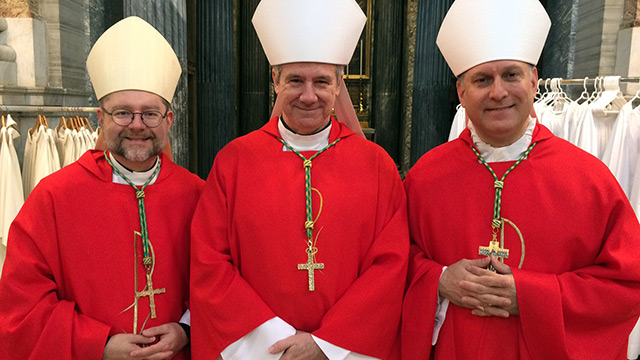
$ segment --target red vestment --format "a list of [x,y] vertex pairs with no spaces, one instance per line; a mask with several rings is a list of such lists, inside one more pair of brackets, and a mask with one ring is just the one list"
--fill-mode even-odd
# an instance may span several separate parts
[[[196,211],[192,227],[191,307],[192,315],[192,351],[194,358],[214,358],[226,347],[269,319],[278,316],[298,330],[309,332],[335,345],[357,353],[385,359],[394,358],[390,353],[398,338],[401,305],[406,273],[408,246],[405,194],[395,164],[379,146],[356,136],[343,125],[333,120],[329,140],[343,139],[311,161],[311,186],[321,192],[322,200],[313,192],[313,217],[318,219],[314,228],[317,249],[316,262],[325,264],[324,270],[315,270],[315,292],[308,291],[308,273],[297,269],[297,265],[306,262],[305,197],[303,160],[293,152],[284,151],[277,128],[277,117],[273,119],[261,129],[230,143],[216,157]],[[301,152],[308,159],[316,151]]]
[[[469,309],[450,304],[434,350],[436,359],[625,359],[628,336],[640,313],[640,226],[623,192],[605,165],[595,158],[552,134],[544,126],[536,125],[532,140],[538,143],[527,158],[505,177],[501,215],[516,224],[522,233],[525,244],[525,256],[522,269],[517,269],[522,254],[520,240],[512,228],[505,226],[505,247],[511,251],[505,262],[513,270],[520,315],[505,318],[473,316]],[[470,133],[467,128],[459,138],[430,151],[419,160],[406,177],[411,240],[408,288],[403,308],[402,343],[404,359],[428,359],[430,352],[436,306],[438,281],[443,268],[462,259],[477,259],[479,246],[487,246],[491,240],[494,197],[494,178],[472,151]],[[490,163],[499,179],[514,162]]]
[[[132,186],[113,183],[111,168],[100,151],[88,151],[79,160],[44,179],[29,196],[10,229],[6,262],[0,284],[0,359],[100,359],[109,335],[133,332],[133,309],[122,312],[134,302],[134,266],[138,267],[138,292],[146,286],[145,271],[141,263],[142,249],[140,237],[136,239],[138,259],[134,259],[134,231],[140,231],[137,199]],[[145,328],[178,321],[186,309],[188,296],[189,258],[189,226],[204,181],[176,165],[161,154],[161,169],[156,182],[145,189],[145,200],[149,239],[155,251],[156,264],[152,279],[155,289],[166,288],[166,293],[155,295],[157,318],[148,320]],[[149,312],[149,297],[139,299],[138,333]],[[174,359],[188,359],[188,350],[183,350]]]

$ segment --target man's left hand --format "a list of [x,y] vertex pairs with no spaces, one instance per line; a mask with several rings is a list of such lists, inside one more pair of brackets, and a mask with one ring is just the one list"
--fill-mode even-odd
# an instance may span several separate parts
[[477,276],[473,281],[463,281],[459,284],[462,288],[472,293],[473,295],[464,297],[462,300],[468,306],[475,308],[472,313],[479,316],[496,316],[505,318],[511,315],[518,315],[519,311],[514,278],[510,267],[502,263],[495,257],[491,256],[491,264],[496,271],[495,273],[491,271],[475,267],[469,267],[468,271]]
[[131,357],[136,358],[152,360],[163,360],[170,359],[188,344],[187,336],[181,326],[177,323],[173,322],[144,330],[141,335],[148,337],[155,337],[159,339],[158,342],[147,347],[136,350],[130,353]]
[[285,351],[279,360],[329,360],[313,339],[310,333],[304,332],[297,332],[296,334],[275,343],[269,348],[269,353],[274,354]]

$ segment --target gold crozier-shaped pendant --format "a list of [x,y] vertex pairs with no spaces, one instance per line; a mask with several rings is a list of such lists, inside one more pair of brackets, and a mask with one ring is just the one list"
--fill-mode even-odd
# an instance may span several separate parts
[[151,257],[151,263],[146,268],[146,283],[145,287],[142,291],[138,291],[138,257],[137,248],[138,238],[141,238],[141,233],[134,230],[134,303],[120,313],[122,314],[132,308],[134,309],[133,330],[133,334],[138,334],[137,330],[138,326],[139,299],[148,296],[149,298],[149,303],[150,313],[147,317],[140,330],[141,333],[149,317],[153,319],[157,318],[157,315],[155,301],[155,295],[166,293],[166,288],[156,289],[153,288],[152,276],[154,271],[155,263],[155,254],[152,246],[150,243]]

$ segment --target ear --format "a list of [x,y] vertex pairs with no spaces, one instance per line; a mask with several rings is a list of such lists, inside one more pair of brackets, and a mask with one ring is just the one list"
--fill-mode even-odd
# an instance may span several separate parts
[[277,95],[279,92],[279,85],[277,81],[276,80],[276,74],[274,69],[272,69],[272,79],[274,86],[274,90]]
[[174,112],[172,111],[168,111],[166,116],[167,126],[168,124],[168,129],[166,130],[170,130],[173,123],[174,117]]
[[456,88],[459,99],[462,106],[465,107],[465,102],[464,98],[465,92],[464,85],[461,84],[460,81],[456,81]]
[[537,67],[533,67],[531,79],[531,84],[534,95],[537,91],[538,83],[538,72]]
[[104,120],[103,118],[104,114],[102,108],[98,107],[98,108],[96,112],[99,122],[100,126],[103,127],[104,127]]

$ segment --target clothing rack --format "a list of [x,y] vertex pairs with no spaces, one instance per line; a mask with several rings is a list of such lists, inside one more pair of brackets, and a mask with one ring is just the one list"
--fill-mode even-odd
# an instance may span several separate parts
[[63,106],[49,106],[27,105],[0,105],[0,112],[9,113],[76,113],[95,113],[98,107],[85,107]]
[[[584,77],[586,78],[578,79],[561,79],[560,83],[563,85],[584,85],[585,81],[592,84],[596,81],[596,77],[590,78],[592,77]],[[619,81],[621,82],[632,83],[640,83],[640,77],[621,77]],[[542,83],[543,84],[546,79],[545,77],[545,79],[541,79]],[[597,76],[600,77],[605,77],[603,76]]]

